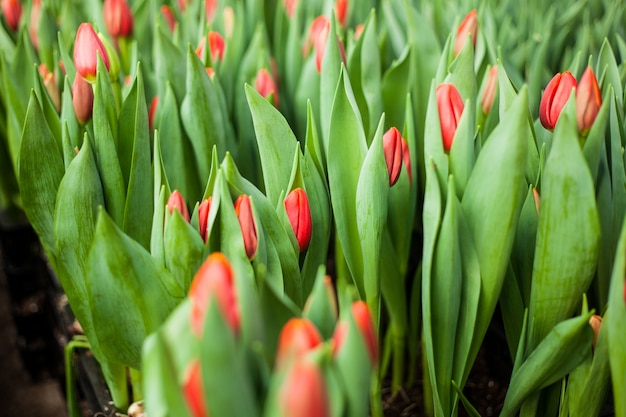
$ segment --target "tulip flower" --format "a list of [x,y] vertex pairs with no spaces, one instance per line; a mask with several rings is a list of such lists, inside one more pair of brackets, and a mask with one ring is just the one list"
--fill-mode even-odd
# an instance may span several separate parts
[[57,111],[60,111],[61,100],[60,95],[59,89],[57,83],[56,77],[54,73],[48,70],[47,66],[44,64],[40,64],[38,67],[38,71],[42,78],[44,86],[51,100]]
[[174,32],[177,23],[176,18],[171,8],[167,5],[162,5],[160,9],[161,13],[165,20],[171,32]]
[[306,192],[301,188],[296,188],[288,194],[284,201],[286,211],[301,252],[307,249],[312,235],[312,221],[309,202]]
[[533,187],[532,192],[536,210],[537,215],[539,215],[540,205],[540,197],[539,193],[536,188]]
[[204,320],[208,310],[211,299],[216,301],[225,321],[235,334],[239,333],[240,325],[240,316],[237,304],[234,281],[234,273],[229,261],[221,252],[215,252],[208,256],[195,275],[189,289],[189,297],[191,301],[191,315],[190,322],[192,331],[197,337],[201,337],[204,325]]
[[601,328],[602,322],[602,317],[596,314],[595,314],[591,316],[589,320],[589,324],[593,330],[594,334],[593,342],[592,343],[592,347],[595,349]]
[[198,210],[199,224],[199,229],[202,239],[206,244],[208,237],[208,220],[212,198],[212,197],[207,198],[209,199],[204,199],[199,206]]
[[464,46],[468,36],[471,36],[471,40],[474,48],[475,48],[476,42],[478,24],[477,19],[477,11],[474,9],[469,12],[459,26],[457,30],[456,37],[454,45],[454,56],[458,55]]
[[151,100],[148,116],[150,132],[154,129],[154,120],[156,112],[158,106],[159,98],[160,97],[156,96]]
[[576,90],[576,115],[579,132],[583,135],[587,135],[596,118],[602,103],[601,94],[596,77],[591,67],[587,67],[581,78]]
[[410,183],[412,183],[412,171],[411,158],[409,146],[407,140],[401,137],[402,141],[402,157],[404,165],[407,171]]
[[[368,351],[372,364],[376,364],[378,356],[378,345],[372,318],[367,304],[363,300],[358,300],[353,303],[351,307],[351,313],[355,321],[357,327],[362,336]],[[343,345],[348,329],[348,322],[342,321],[338,323],[333,336],[333,354],[336,355]]]
[[301,318],[292,318],[284,325],[279,336],[278,345],[276,356],[276,369],[280,370],[293,360],[301,359],[305,353],[311,350],[323,342],[321,335],[315,326],[311,321]]
[[189,212],[186,204],[182,196],[178,190],[174,190],[170,195],[166,205],[171,215],[176,209],[188,223],[190,220]]
[[130,8],[126,0],[105,0],[103,8],[103,14],[104,22],[108,32],[113,38],[128,37],[132,35],[134,22],[133,16]]
[[541,98],[539,112],[539,117],[542,125],[549,130],[554,130],[559,116],[570,96],[571,90],[577,86],[576,78],[567,70],[566,72],[556,74],[551,80],[546,87]]
[[330,20],[325,16],[318,16],[312,23],[310,29],[310,39],[315,51],[315,58],[317,71],[321,73],[321,67],[327,40],[330,29]]
[[336,0],[334,8],[337,18],[342,27],[346,27],[347,20],[348,0]]
[[296,9],[298,2],[298,0],[282,0],[286,13],[289,18],[293,18],[295,14]]
[[207,36],[208,40],[209,48],[211,54],[211,58],[213,62],[224,60],[223,59],[225,48],[225,43],[224,39],[219,32],[210,31]]
[[384,154],[389,177],[389,185],[392,186],[396,183],[399,177],[402,165],[403,156],[402,149],[402,137],[397,128],[391,127],[383,136],[383,142]]
[[497,72],[498,66],[492,66],[487,76],[487,80],[482,94],[481,103],[481,107],[484,114],[488,114],[492,106],[497,88],[498,84]]
[[330,409],[328,396],[323,375],[318,366],[313,362],[305,360],[301,360],[294,363],[289,370],[279,390],[278,397],[279,408],[281,417],[326,417],[330,416]]
[[181,12],[185,12],[187,8],[187,6],[190,1],[191,0],[177,0],[178,7]]
[[245,195],[240,195],[235,203],[235,211],[237,215],[243,235],[244,245],[248,257],[251,261],[256,253],[258,243],[257,238],[257,232],[250,200],[249,196]]
[[36,50],[40,49],[39,48],[39,42],[38,35],[39,23],[41,15],[41,0],[33,0],[31,6],[29,22],[28,29],[31,42]]
[[359,24],[355,27],[354,34],[354,40],[357,41],[359,40],[364,30],[364,24]]
[[255,79],[255,89],[264,97],[268,99],[271,97],[275,107],[278,107],[279,103],[279,99],[276,84],[273,78],[265,68],[261,68],[258,72]]
[[109,57],[103,43],[89,23],[82,23],[77,30],[74,47],[74,62],[77,73],[89,82],[95,81],[97,69],[98,55],[99,55],[108,71],[110,66]]
[[450,151],[453,142],[457,127],[461,117],[464,107],[463,101],[458,91],[454,85],[450,83],[439,84],[436,90],[436,98],[439,114],[441,131],[444,149],[446,153]]
[[19,0],[2,0],[1,5],[2,11],[4,15],[7,25],[13,32],[17,31],[21,17],[22,13],[22,6]]
[[218,5],[217,0],[205,0],[205,9],[206,23],[209,24],[213,22],[216,10],[217,10]]
[[202,380],[201,367],[200,361],[197,359],[193,359],[189,364],[184,374],[183,381],[183,395],[190,412],[193,417],[208,417],[208,410],[205,398]]
[[72,85],[72,103],[76,118],[80,124],[84,124],[91,119],[93,110],[94,98],[93,88],[86,80],[79,76],[76,76]]

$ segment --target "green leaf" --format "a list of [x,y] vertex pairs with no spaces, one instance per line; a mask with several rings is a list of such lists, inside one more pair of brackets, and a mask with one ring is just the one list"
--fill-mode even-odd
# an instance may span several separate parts
[[[177,101],[181,101],[185,95],[185,91],[187,72],[185,65],[185,53],[172,42],[171,37],[166,31],[170,30],[167,27],[156,25],[154,31],[155,31],[154,38],[154,68],[156,79],[162,81],[161,86],[169,86],[163,82],[168,80],[175,94]],[[164,96],[163,91],[159,91],[160,97]]]
[[[615,90],[615,96],[622,100],[623,96],[623,85],[621,80],[620,71],[613,51],[608,39],[605,38],[599,53],[596,68],[596,72],[598,80],[602,80],[601,88],[605,93],[610,86]],[[624,111],[622,110],[620,105],[620,112]]]
[[381,82],[381,97],[385,114],[386,126],[390,127],[393,126],[399,127],[405,125],[405,113],[406,103],[399,98],[406,97],[409,93],[410,85],[410,49],[408,45],[400,55],[383,74]]
[[204,243],[198,231],[185,220],[176,209],[172,215],[166,209],[165,218],[165,225],[163,231],[163,236],[165,263],[166,268],[185,291],[187,291],[196,272],[200,266],[203,260]]

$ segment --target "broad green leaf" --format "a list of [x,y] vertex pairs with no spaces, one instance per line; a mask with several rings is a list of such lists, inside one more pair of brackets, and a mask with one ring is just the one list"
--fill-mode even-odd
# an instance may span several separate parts
[[332,337],[338,316],[337,305],[335,298],[335,293],[331,277],[327,275],[325,265],[321,264],[318,269],[318,271],[314,286],[306,301],[304,309],[301,316],[311,321],[319,331],[323,339],[326,340]]
[[[609,87],[612,87],[615,92],[615,96],[622,100],[623,96],[623,85],[620,74],[620,70],[617,64],[616,58],[609,41],[605,38],[599,53],[595,71],[599,80],[602,80],[601,88],[603,92],[607,92]],[[620,105],[620,114],[623,110]]]
[[[172,42],[171,37],[167,32],[169,30],[166,26],[156,25],[154,31],[155,31],[154,38],[154,68],[156,79],[162,82],[158,85],[167,86],[164,81],[169,81],[170,85],[176,96],[176,101],[181,102],[185,95],[185,91],[187,72],[185,64],[186,62],[185,53]],[[164,97],[164,91],[159,91],[159,96]]]
[[601,106],[600,110],[583,145],[583,152],[592,175],[592,178],[597,181],[598,172],[601,155],[604,147],[607,122],[609,117],[609,110],[613,107],[607,104],[612,103],[616,98],[612,87],[609,87],[603,98],[604,106]]
[[60,150],[62,146],[61,141],[62,132],[61,131],[61,125],[58,112],[42,81],[37,65],[34,64],[31,71],[34,78],[33,86],[34,84],[34,91],[37,96],[38,100],[43,111],[43,114],[48,125],[56,141],[56,142]]
[[385,114],[386,127],[390,127],[394,126],[399,127],[405,125],[405,116],[406,102],[400,99],[409,95],[411,70],[410,49],[408,45],[382,76],[381,85],[381,97]]
[[171,214],[166,210],[165,217],[165,223],[163,231],[163,240],[165,261],[165,265],[167,269],[184,290],[187,291],[196,272],[202,263],[203,259],[204,243],[198,231],[186,221],[178,211]]

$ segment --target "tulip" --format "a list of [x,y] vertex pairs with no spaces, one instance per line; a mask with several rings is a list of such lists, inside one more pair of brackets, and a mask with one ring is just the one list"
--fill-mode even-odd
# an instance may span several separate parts
[[155,96],[151,101],[149,109],[148,118],[150,131],[154,130],[154,120],[158,106],[159,98],[158,96]]
[[216,10],[217,10],[218,5],[217,0],[205,0],[205,10],[206,22],[207,24],[211,24],[213,22]]
[[411,158],[409,146],[407,140],[401,137],[402,141],[402,157],[404,165],[407,171],[410,183],[412,183],[412,171]]
[[436,90],[436,98],[439,114],[441,131],[444,149],[446,153],[450,151],[458,124],[460,120],[464,107],[463,101],[458,91],[454,85],[450,83],[439,84]]
[[532,192],[536,210],[537,215],[539,215],[540,205],[540,197],[539,193],[537,189],[533,187]]
[[546,87],[541,98],[539,111],[539,115],[541,123],[547,130],[554,130],[559,116],[562,110],[569,98],[572,90],[577,84],[576,80],[570,72],[566,72],[557,74],[553,77]]
[[222,14],[224,33],[225,37],[229,39],[232,37],[235,25],[235,13],[232,7],[228,6],[224,8]]
[[471,40],[474,48],[475,48],[476,42],[478,24],[477,19],[477,11],[474,9],[469,12],[459,26],[457,30],[456,37],[454,45],[454,56],[458,55],[464,46],[468,36],[471,36]]
[[167,207],[171,215],[176,209],[188,223],[190,220],[189,212],[186,204],[182,196],[178,190],[174,190],[171,194],[167,202]]
[[74,47],[74,62],[77,73],[89,82],[95,81],[97,70],[98,54],[105,65],[106,69],[109,70],[109,57],[103,43],[89,23],[82,23],[79,27],[77,31]]
[[29,24],[28,28],[31,41],[35,49],[39,49],[38,31],[41,14],[41,0],[33,0],[31,6]]
[[185,12],[187,8],[187,6],[190,1],[191,0],[178,0],[177,2],[179,9],[181,12]]
[[[377,340],[371,315],[367,305],[363,300],[358,300],[353,303],[351,307],[351,312],[357,327],[365,343],[372,364],[377,364],[378,350]],[[337,324],[333,337],[333,354],[336,355],[343,345],[348,329],[348,321],[342,321]]]
[[601,328],[602,322],[602,317],[596,314],[595,314],[591,316],[589,320],[589,324],[593,330],[594,334],[593,342],[592,343],[592,347],[595,349]]
[[299,318],[292,318],[284,325],[279,336],[278,345],[276,356],[276,369],[281,370],[291,361],[301,359],[305,354],[319,345],[323,342],[321,335],[313,323],[307,319]]
[[481,107],[484,114],[488,114],[492,106],[497,88],[498,84],[497,73],[497,66],[492,66],[487,76],[487,80],[482,94],[481,103]]
[[131,10],[126,0],[105,0],[103,8],[103,14],[104,22],[108,32],[113,38],[126,37],[132,36],[134,20]]
[[347,20],[348,0],[336,0],[334,8],[337,18],[342,27],[346,27]]
[[318,16],[312,23],[310,29],[310,39],[315,51],[315,59],[317,71],[321,73],[321,67],[324,53],[329,32],[330,32],[330,20],[325,16]]
[[227,259],[222,253],[215,252],[208,256],[195,275],[189,289],[189,297],[191,301],[191,312],[190,323],[192,331],[197,337],[201,337],[204,325],[204,320],[212,298],[216,301],[225,321],[235,334],[239,333],[240,325],[240,316],[237,304],[234,282],[234,274],[231,265]]
[[364,30],[364,24],[359,24],[355,27],[354,36],[354,40],[357,41],[360,39]]
[[211,58],[213,62],[219,60],[219,61],[223,60],[224,53],[225,49],[225,42],[223,38],[220,33],[214,31],[210,31],[207,36],[208,40],[209,48],[211,54]]
[[207,75],[210,79],[214,79],[213,78],[215,74],[215,71],[213,67],[206,67],[205,70],[207,74]]
[[295,14],[296,9],[298,2],[298,0],[283,0],[283,3],[285,10],[286,13],[289,18],[293,18]]
[[277,89],[276,85],[273,78],[265,68],[261,68],[258,72],[255,79],[255,89],[264,97],[268,99],[272,98],[273,103],[275,107],[278,107],[279,101]]
[[581,78],[577,87],[576,98],[576,115],[579,132],[583,135],[587,135],[596,118],[602,103],[601,94],[596,77],[591,67],[587,67]]
[[165,20],[171,32],[174,32],[177,23],[176,18],[171,8],[167,5],[162,5],[160,9],[161,13]]
[[383,136],[383,142],[384,154],[389,177],[389,185],[392,186],[396,183],[399,177],[402,165],[403,156],[402,149],[402,137],[397,128],[391,127]]
[[289,193],[285,199],[284,202],[285,209],[297,241],[301,252],[307,249],[312,235],[312,221],[309,202],[306,192],[301,188],[296,188]]
[[4,15],[7,25],[13,32],[17,31],[22,13],[22,6],[19,0],[2,0],[1,5],[2,11]]
[[184,374],[183,381],[183,395],[186,403],[193,417],[208,417],[208,411],[203,388],[201,369],[201,365],[199,359],[193,359],[189,364]]
[[208,237],[208,221],[211,203],[212,201],[212,197],[207,198],[209,199],[204,199],[199,206],[198,210],[199,224],[199,229],[202,239],[206,244]]
[[310,361],[303,360],[295,362],[289,370],[279,390],[278,397],[279,408],[281,417],[326,417],[330,416],[330,409],[328,396],[323,375],[321,371],[317,365]]
[[84,124],[91,119],[93,110],[94,98],[93,88],[86,80],[79,76],[76,76],[72,85],[72,103],[76,118],[80,124]]
[[250,200],[249,196],[245,195],[240,195],[235,203],[235,209],[240,225],[242,231],[245,250],[248,257],[251,261],[253,259],[256,253],[258,243],[256,227]]
[[49,70],[45,64],[40,64],[38,67],[38,71],[42,78],[44,86],[51,100],[57,111],[60,111],[60,107],[61,103],[60,95],[55,74]]

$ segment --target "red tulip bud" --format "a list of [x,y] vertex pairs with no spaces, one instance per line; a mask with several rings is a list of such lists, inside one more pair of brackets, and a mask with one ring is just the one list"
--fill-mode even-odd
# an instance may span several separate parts
[[591,67],[587,67],[581,78],[577,87],[576,98],[576,113],[579,132],[583,135],[587,135],[596,118],[602,103],[601,94],[596,77]]
[[494,65],[490,70],[487,76],[487,80],[484,88],[481,100],[481,107],[484,114],[489,113],[493,103],[498,84],[497,71],[498,67]]
[[29,23],[28,29],[30,38],[33,45],[35,49],[39,50],[39,44],[38,35],[39,23],[41,15],[41,0],[33,0],[31,7]]
[[213,62],[224,60],[223,59],[225,48],[225,43],[224,39],[219,32],[210,31],[207,36],[209,45],[209,49],[211,53],[211,58]]
[[188,4],[191,0],[177,0],[178,7],[181,12],[185,12]]
[[478,24],[477,19],[477,10],[471,10],[466,16],[459,26],[458,28],[454,45],[454,56],[458,55],[464,46],[468,36],[471,36],[471,40],[474,48],[475,48],[476,42]]
[[126,0],[105,0],[103,8],[103,16],[106,28],[110,35],[114,38],[131,36],[133,32],[134,19],[130,8]]
[[338,20],[342,27],[345,27],[347,22],[348,0],[336,0],[334,9]]
[[1,5],[2,11],[4,15],[7,26],[13,31],[17,31],[22,13],[22,6],[19,0],[2,0]]
[[204,394],[204,390],[202,381],[201,366],[199,359],[194,359],[189,364],[184,374],[183,381],[183,392],[185,401],[193,417],[209,417],[208,410]]
[[154,120],[156,112],[158,106],[159,98],[158,96],[155,96],[151,101],[148,114],[149,126],[151,132],[154,128]]
[[289,18],[293,18],[295,13],[298,2],[298,0],[282,0],[286,13]]
[[330,416],[330,409],[328,396],[323,375],[318,366],[313,362],[305,360],[295,362],[290,368],[283,382],[279,391],[279,403],[280,417],[326,417]]
[[560,113],[570,97],[571,91],[577,84],[576,80],[570,72],[566,72],[557,74],[553,77],[546,87],[541,98],[539,112],[540,121],[545,128],[549,130],[554,130]]
[[453,142],[457,127],[461,117],[464,107],[463,101],[458,91],[454,85],[450,83],[439,84],[436,90],[436,98],[439,114],[441,131],[444,149],[447,154],[450,150]]
[[217,10],[218,5],[217,0],[205,0],[205,7],[206,23],[209,24],[213,22],[216,10]]
[[403,162],[408,174],[409,180],[411,184],[412,182],[412,171],[411,158],[410,151],[408,143],[406,139],[402,138],[402,152]]
[[306,319],[300,318],[291,318],[282,328],[279,338],[276,356],[276,369],[281,370],[291,361],[295,359],[301,359],[305,353],[311,350],[323,342],[322,337],[313,323]]
[[177,23],[176,18],[171,8],[167,5],[162,5],[160,9],[161,13],[163,16],[171,32],[174,32]]
[[190,220],[189,212],[186,204],[182,196],[178,190],[174,190],[171,194],[167,202],[167,207],[171,215],[176,209],[188,223]]
[[209,199],[204,199],[199,206],[198,210],[199,224],[199,229],[202,239],[206,244],[208,237],[208,221],[211,203],[212,201],[212,197],[207,198]]
[[532,192],[536,210],[537,215],[539,215],[540,207],[540,197],[539,193],[537,189],[533,187]]
[[256,228],[249,196],[245,195],[240,195],[235,203],[235,210],[241,227],[246,253],[249,259],[252,260],[256,254],[257,246],[258,245]]
[[82,23],[79,27],[77,31],[74,47],[74,62],[77,73],[88,81],[93,82],[96,77],[98,58],[98,54],[109,71],[109,58],[104,45],[92,27],[89,23]]
[[402,149],[402,137],[397,128],[391,127],[383,136],[383,142],[384,154],[389,177],[389,185],[392,186],[396,183],[399,177],[402,165],[402,160],[403,156]]
[[201,337],[205,319],[211,300],[217,301],[220,310],[226,322],[236,335],[239,331],[240,325],[240,317],[236,299],[233,270],[228,260],[222,253],[214,252],[206,259],[194,277],[189,290],[189,297],[191,301],[191,317],[190,322],[192,330],[197,337]]
[[602,317],[596,314],[595,314],[591,316],[589,320],[589,324],[593,330],[594,334],[593,342],[592,343],[592,347],[595,349],[601,328],[602,322]]
[[[358,300],[352,304],[351,312],[357,327],[362,336],[368,351],[372,364],[376,364],[378,356],[378,347],[377,340],[373,323],[369,309],[367,305],[364,301]],[[333,336],[333,352],[335,356],[342,347],[348,330],[348,321],[342,321],[338,323]]]
[[74,79],[72,86],[72,102],[75,115],[79,123],[84,124],[91,119],[92,115],[94,100],[94,95],[92,85],[81,77],[77,75]]
[[54,72],[49,71],[45,64],[40,64],[38,67],[38,71],[42,78],[44,86],[57,112],[60,111],[61,100],[56,78]]
[[364,30],[364,24],[359,24],[355,27],[354,36],[354,40],[357,41],[360,39]]
[[321,73],[321,67],[326,45],[327,38],[330,31],[330,20],[325,16],[319,16],[312,22],[310,30],[310,39],[315,51],[316,69]]
[[284,201],[285,208],[301,252],[307,249],[312,235],[312,221],[309,202],[305,191],[301,188],[296,188],[288,194]]
[[278,108],[279,100],[278,93],[275,81],[269,73],[265,68],[261,68],[258,72],[255,81],[255,88],[263,97],[268,98],[272,97],[274,106]]

